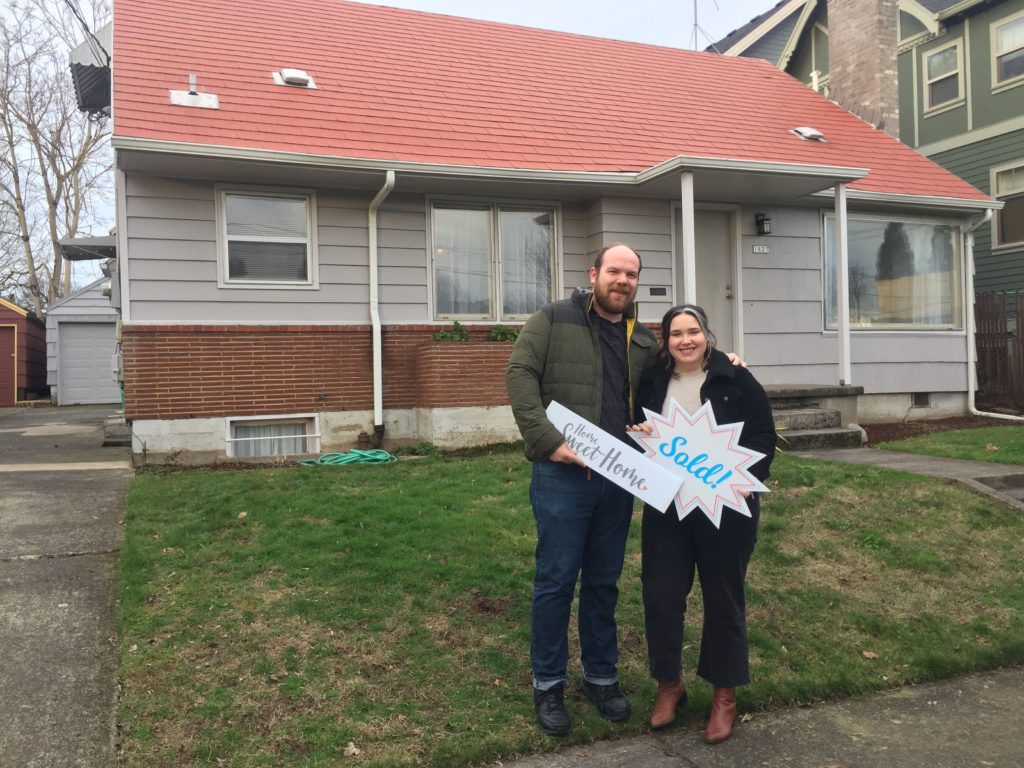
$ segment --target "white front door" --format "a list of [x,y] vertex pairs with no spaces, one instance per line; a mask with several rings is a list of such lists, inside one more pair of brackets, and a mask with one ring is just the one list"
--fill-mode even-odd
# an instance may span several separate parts
[[[733,233],[733,220],[735,213],[729,210],[695,210],[695,234],[696,252],[695,259],[697,304],[704,308],[707,313],[710,327],[717,339],[719,349],[727,352],[736,350],[734,330],[734,281],[735,247]],[[677,208],[674,219],[676,251],[675,256],[675,273],[680,283],[677,287],[677,297],[680,301],[686,287],[681,284],[683,272],[681,245],[681,213]]]

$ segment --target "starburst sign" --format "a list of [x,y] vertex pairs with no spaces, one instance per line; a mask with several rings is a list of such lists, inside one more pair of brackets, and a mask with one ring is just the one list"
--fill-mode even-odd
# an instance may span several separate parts
[[740,491],[769,491],[748,469],[765,455],[738,445],[743,422],[718,425],[710,403],[704,403],[692,416],[673,399],[666,417],[644,408],[644,412],[652,428],[652,433],[630,432],[630,437],[640,444],[649,458],[664,467],[684,476],[683,483],[675,497],[676,509],[680,520],[699,507],[716,527],[720,527],[723,507],[727,506],[750,518],[751,513]]

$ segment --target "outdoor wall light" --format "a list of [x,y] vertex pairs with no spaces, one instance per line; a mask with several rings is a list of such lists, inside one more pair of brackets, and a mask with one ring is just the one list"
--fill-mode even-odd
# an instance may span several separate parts
[[763,213],[755,213],[755,223],[758,236],[759,235],[767,235],[771,234],[771,218]]

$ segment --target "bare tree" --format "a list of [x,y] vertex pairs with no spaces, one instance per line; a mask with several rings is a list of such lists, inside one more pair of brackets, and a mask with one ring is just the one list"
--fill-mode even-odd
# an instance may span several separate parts
[[108,118],[91,118],[78,110],[68,66],[69,50],[86,35],[83,22],[93,31],[110,17],[104,0],[90,0],[83,11],[75,0],[22,0],[0,15],[0,294],[22,295],[38,315],[52,302],[70,293],[72,273],[61,254],[58,240],[89,232],[97,225],[96,214],[108,208],[112,188]]

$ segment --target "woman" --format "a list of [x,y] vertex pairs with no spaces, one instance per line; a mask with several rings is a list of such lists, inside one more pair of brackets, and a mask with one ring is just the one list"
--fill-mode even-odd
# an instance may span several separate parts
[[[675,721],[676,711],[686,704],[687,693],[680,674],[686,600],[692,586],[695,569],[699,573],[704,603],[704,622],[697,674],[715,687],[705,741],[716,744],[730,738],[736,713],[735,687],[749,683],[744,591],[746,569],[755,544],[760,509],[756,493],[745,497],[751,518],[726,507],[717,529],[706,515],[695,510],[680,521],[674,505],[663,513],[645,504],[642,527],[642,574],[645,620],[651,674],[658,682],[658,694],[651,718],[651,728],[660,729]],[[777,439],[770,406],[763,388],[745,368],[733,366],[725,354],[717,350],[704,310],[696,305],[680,305],[669,310],[662,320],[662,341],[653,366],[646,372],[638,394],[637,422],[644,420],[641,407],[664,414],[673,398],[690,413],[710,400],[718,424],[744,422],[739,444],[766,455],[748,470],[762,482],[767,478]],[[632,429],[650,432],[646,422]]]

